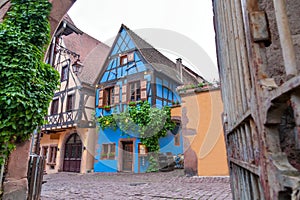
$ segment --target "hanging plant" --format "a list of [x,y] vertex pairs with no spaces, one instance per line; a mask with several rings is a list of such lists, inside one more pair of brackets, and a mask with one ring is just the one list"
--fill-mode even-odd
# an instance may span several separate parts
[[44,117],[47,113],[48,107],[59,82],[59,74],[52,66],[43,63],[44,52],[50,40],[50,28],[48,18],[51,8],[51,4],[46,0],[11,0],[11,7],[4,20],[0,25],[0,97],[0,166],[4,160],[15,147],[16,143],[18,143],[28,139],[35,128],[43,124]]

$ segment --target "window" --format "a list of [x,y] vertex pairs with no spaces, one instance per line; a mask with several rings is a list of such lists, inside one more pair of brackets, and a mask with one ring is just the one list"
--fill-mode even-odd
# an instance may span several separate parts
[[141,94],[140,81],[136,82],[134,82],[129,84],[130,88],[129,86],[130,92],[130,101],[137,101],[141,100]]
[[52,112],[49,114],[54,115],[58,113],[58,109],[59,99],[54,99],[53,101],[52,99],[51,110],[50,112]]
[[73,93],[72,95],[68,95],[67,98],[66,111],[72,111],[74,108],[74,102],[75,96]]
[[102,144],[101,159],[108,159],[112,160],[115,159],[115,143],[111,143],[109,144]]
[[104,91],[104,105],[110,105],[114,104],[114,87],[109,87],[111,88],[106,88]]
[[148,153],[148,149],[147,148],[144,144],[140,143],[138,145],[138,149],[139,155],[143,156],[147,154]]
[[68,78],[68,74],[69,70],[68,69],[68,65],[66,65],[62,67],[61,76],[61,82],[66,81]]
[[128,59],[127,55],[124,55],[120,57],[120,65],[124,65],[128,63]]
[[56,158],[58,147],[56,146],[50,146],[49,150],[48,159],[48,164],[55,164],[56,162]]

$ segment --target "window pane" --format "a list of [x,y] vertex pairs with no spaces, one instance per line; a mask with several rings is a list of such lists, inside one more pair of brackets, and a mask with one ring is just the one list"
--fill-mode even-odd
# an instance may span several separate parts
[[115,144],[111,144],[111,153],[115,153]]
[[166,100],[168,98],[168,94],[169,90],[168,89],[164,87],[163,90],[163,96]]
[[157,96],[162,98],[162,85],[157,84],[156,87]]
[[70,111],[73,110],[74,106],[73,103],[74,105],[74,95],[69,95],[68,94],[67,99],[66,111]]
[[68,65],[66,65],[62,67],[61,76],[61,81],[63,81],[67,80],[68,76]]
[[59,101],[60,100],[56,99],[52,101],[51,110],[51,115],[57,114],[58,112],[58,105]]
[[107,144],[103,144],[103,153],[108,153],[108,145]]

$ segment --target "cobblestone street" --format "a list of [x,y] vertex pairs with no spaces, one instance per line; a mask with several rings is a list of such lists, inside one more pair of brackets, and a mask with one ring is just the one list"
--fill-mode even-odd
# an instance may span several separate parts
[[60,172],[62,173],[45,175],[43,180],[48,181],[43,184],[41,198],[42,200],[65,199],[105,199],[109,200],[130,199],[145,199],[149,200],[156,199],[190,199],[217,200],[232,199],[229,182],[229,177],[188,177],[183,174],[183,170],[176,170],[170,172],[148,173],[142,174],[120,173],[97,173],[81,174]]

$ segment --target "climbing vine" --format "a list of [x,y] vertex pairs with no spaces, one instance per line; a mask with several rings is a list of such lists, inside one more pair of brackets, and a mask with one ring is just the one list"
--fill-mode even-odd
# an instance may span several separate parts
[[50,13],[51,5],[47,0],[11,0],[11,7],[4,20],[0,25],[0,97],[0,165],[4,160],[15,147],[16,144],[29,138],[34,129],[43,124],[44,117],[47,113],[47,109],[52,98],[54,91],[57,87],[59,78],[58,72],[48,64],[43,63],[43,56],[50,39],[50,28],[48,18]]
[[165,107],[161,109],[156,108],[152,108],[146,100],[145,102],[140,102],[136,105],[129,106],[128,110],[120,113],[102,117],[99,118],[98,121],[102,129],[109,128],[115,129],[120,128],[124,134],[135,137],[140,138],[142,144],[146,146],[148,150],[151,154],[149,161],[150,161],[149,171],[157,171],[158,167],[155,157],[157,157],[156,155],[159,151],[159,138],[167,136],[167,130],[174,130],[175,124],[171,119],[171,112],[169,107]]

